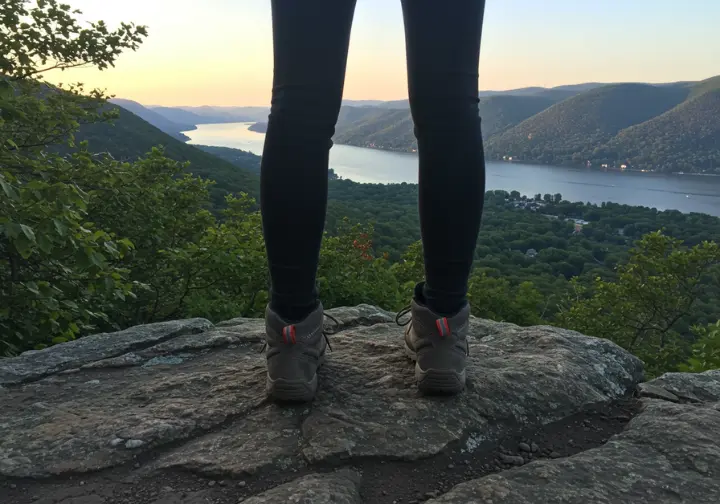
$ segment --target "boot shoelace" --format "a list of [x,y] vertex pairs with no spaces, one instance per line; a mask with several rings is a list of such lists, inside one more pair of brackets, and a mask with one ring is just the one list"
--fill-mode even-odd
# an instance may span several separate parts
[[408,305],[397,313],[395,320],[396,324],[400,326],[407,326],[412,320],[412,318],[410,318],[406,321],[401,323],[400,319],[406,315],[411,312],[411,305]]
[[[412,308],[410,304],[408,306],[399,311],[396,316],[395,319],[396,324],[400,326],[406,326],[412,322],[412,317],[403,322],[400,319],[409,313],[410,313]],[[469,347],[469,343],[466,339],[466,347],[467,347],[466,351],[468,356],[470,355]]]

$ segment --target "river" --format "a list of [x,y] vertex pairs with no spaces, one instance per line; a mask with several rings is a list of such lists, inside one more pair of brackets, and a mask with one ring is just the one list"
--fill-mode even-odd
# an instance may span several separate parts
[[[662,210],[674,209],[684,212],[699,212],[720,216],[720,177],[655,175],[624,172],[605,172],[563,167],[495,162],[488,162],[487,167],[487,189],[517,190],[522,194],[531,196],[537,193],[561,193],[566,200],[599,203],[607,201],[625,204],[652,207]],[[334,145],[330,153],[330,165],[340,177],[363,183],[417,183],[417,154],[400,153],[342,145]],[[248,131],[250,123],[200,124],[195,130],[184,133],[192,139],[188,143],[237,148],[261,155],[265,134]]]

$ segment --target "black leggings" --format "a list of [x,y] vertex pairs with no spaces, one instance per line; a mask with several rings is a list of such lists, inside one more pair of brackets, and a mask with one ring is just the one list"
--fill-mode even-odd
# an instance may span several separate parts
[[[286,319],[301,319],[317,306],[316,272],[326,213],[329,153],[342,98],[346,64],[355,0],[272,0],[274,47],[274,77],[271,109],[261,164],[261,210],[271,278],[271,307]],[[425,282],[415,295],[437,313],[450,314],[463,307],[481,219],[485,181],[485,166],[478,111],[478,67],[484,0],[403,0],[410,104],[419,151],[419,210],[425,262]]]

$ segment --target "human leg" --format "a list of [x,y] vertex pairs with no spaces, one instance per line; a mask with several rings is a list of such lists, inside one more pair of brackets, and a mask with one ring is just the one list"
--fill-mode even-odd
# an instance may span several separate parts
[[469,350],[467,338],[470,308],[465,297],[480,225],[485,187],[485,170],[478,104],[478,70],[480,42],[485,0],[458,0],[451,6],[432,0],[403,0],[406,40],[410,105],[418,141],[419,163],[419,207],[425,264],[425,282],[418,284],[411,307],[412,319],[405,333],[406,352],[416,361],[415,372],[419,388],[425,392],[457,393],[464,388],[466,379],[466,361]]
[[405,22],[410,105],[415,126],[419,155],[419,207],[425,262],[426,280],[422,293],[428,306],[437,312],[449,315],[459,311],[466,302],[467,283],[473,260],[480,225],[485,187],[485,167],[478,106],[478,70],[480,43],[485,0],[457,0],[450,5],[432,0],[403,0]]
[[355,4],[355,0],[272,0],[274,55],[274,72],[272,101],[261,166],[261,211],[271,279],[270,307],[286,320],[300,321],[317,307],[318,297],[315,284],[318,259],[326,212],[329,149],[341,103],[350,33]]

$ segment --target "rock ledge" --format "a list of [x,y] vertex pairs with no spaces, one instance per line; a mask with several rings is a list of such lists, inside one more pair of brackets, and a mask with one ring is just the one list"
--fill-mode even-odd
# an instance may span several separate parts
[[[258,351],[263,333],[262,320],[238,318],[213,326],[203,318],[141,326],[117,333],[92,336],[69,344],[0,361],[0,478],[34,478],[39,494],[60,475],[69,487],[84,473],[113,470],[148,479],[172,470],[190,471],[202,477],[241,480],[260,474],[299,471],[306,476],[259,493],[244,501],[252,504],[269,502],[360,503],[361,478],[356,472],[344,470],[313,476],[313,467],[364,465],[368,460],[422,460],[451,450],[467,454],[478,453],[514,432],[559,421],[595,405],[609,404],[634,392],[643,378],[641,362],[612,343],[554,327],[522,327],[476,319],[471,320],[471,354],[467,391],[456,398],[427,398],[419,396],[413,384],[413,369],[402,353],[402,329],[391,323],[392,315],[370,305],[330,310],[344,328],[332,337],[334,349],[321,373],[321,391],[313,404],[283,408],[267,402],[264,392],[264,359]],[[631,497],[638,502],[674,502],[678,495],[699,503],[720,490],[720,408],[720,372],[699,375],[669,374],[639,387],[645,408],[624,431],[601,447],[556,460],[542,460],[465,483],[429,502],[487,502],[500,503],[551,502],[550,495],[562,495],[565,502],[619,502]],[[142,502],[188,502],[184,496],[150,497]],[[114,497],[97,494],[98,502],[114,502]],[[532,456],[531,443],[525,443],[525,458]]]

